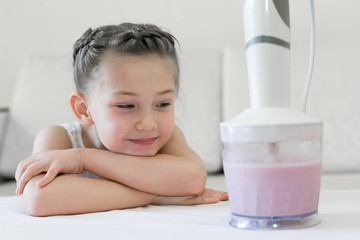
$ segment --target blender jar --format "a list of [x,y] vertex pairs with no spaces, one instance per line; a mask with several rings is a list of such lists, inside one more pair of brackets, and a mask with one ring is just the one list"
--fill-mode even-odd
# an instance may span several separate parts
[[317,213],[320,188],[322,157],[322,124],[313,124],[253,127],[245,127],[223,124],[221,129],[222,137],[222,148],[224,172],[228,189],[232,215],[230,223],[233,227],[255,229],[301,228],[315,225],[320,223]]

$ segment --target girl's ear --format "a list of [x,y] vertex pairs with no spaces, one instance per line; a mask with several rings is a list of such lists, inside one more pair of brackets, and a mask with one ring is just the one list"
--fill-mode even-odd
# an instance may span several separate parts
[[70,104],[73,111],[75,115],[80,122],[86,126],[90,126],[94,123],[92,119],[91,115],[88,108],[87,102],[86,102],[84,97],[81,93],[77,92],[76,92],[72,94],[70,98]]

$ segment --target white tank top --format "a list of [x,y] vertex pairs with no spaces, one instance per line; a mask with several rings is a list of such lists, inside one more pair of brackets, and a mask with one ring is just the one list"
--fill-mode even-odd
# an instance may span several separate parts
[[[67,132],[72,144],[72,147],[75,148],[85,148],[82,137],[82,130],[80,122],[73,122],[71,123],[66,123],[60,124]],[[77,176],[91,178],[101,179],[105,179],[87,171],[85,171],[79,174],[70,174],[68,175]]]

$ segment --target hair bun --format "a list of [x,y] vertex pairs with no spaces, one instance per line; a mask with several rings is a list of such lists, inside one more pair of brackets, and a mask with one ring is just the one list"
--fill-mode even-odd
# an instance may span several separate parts
[[94,29],[89,28],[83,35],[80,39],[78,39],[74,45],[74,59],[80,50],[86,47],[90,47],[94,45],[96,42],[98,40],[102,38],[104,34],[104,31],[99,31],[96,29],[92,30]]

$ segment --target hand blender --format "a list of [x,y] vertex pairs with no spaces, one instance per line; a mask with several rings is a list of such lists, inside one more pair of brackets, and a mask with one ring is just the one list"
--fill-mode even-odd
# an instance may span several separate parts
[[317,212],[320,188],[322,153],[322,122],[290,106],[290,31],[289,4],[288,0],[244,0],[244,16],[246,51],[250,96],[250,107],[234,118],[220,124],[224,172],[228,189],[231,211],[231,225],[238,228],[255,229],[288,229],[309,227],[320,223]]

